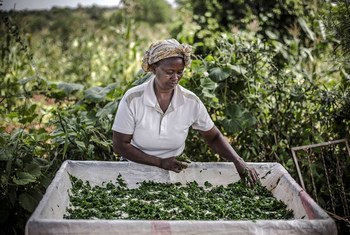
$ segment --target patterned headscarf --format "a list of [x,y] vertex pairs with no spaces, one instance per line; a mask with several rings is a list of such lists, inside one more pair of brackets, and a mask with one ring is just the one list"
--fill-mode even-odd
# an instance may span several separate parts
[[193,48],[189,45],[185,44],[180,44],[177,40],[173,39],[166,39],[168,40],[159,41],[154,43],[150,45],[149,49],[145,52],[142,62],[142,67],[145,72],[147,72],[151,71],[150,65],[155,63],[163,59],[169,58],[172,57],[180,57],[184,59],[185,66],[187,66],[191,63],[190,57],[192,49]]

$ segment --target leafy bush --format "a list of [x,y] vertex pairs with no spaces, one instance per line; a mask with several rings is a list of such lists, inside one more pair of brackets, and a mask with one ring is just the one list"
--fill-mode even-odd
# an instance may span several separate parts
[[[65,159],[94,160],[117,160],[112,151],[112,141],[111,127],[118,101],[128,85],[133,79],[140,55],[142,40],[134,41],[137,36],[133,32],[135,26],[125,21],[114,27],[105,28],[101,31],[92,33],[94,22],[87,20],[87,25],[74,28],[74,24],[80,20],[79,15],[85,11],[79,10],[77,15],[71,10],[54,9],[55,14],[73,14],[63,19],[73,19],[67,24],[56,24],[57,28],[47,31],[50,24],[43,23],[32,32],[25,34],[22,30],[28,30],[22,20],[30,16],[25,13],[21,14],[15,12],[1,13],[0,32],[5,35],[5,40],[0,40],[0,104],[0,118],[1,139],[0,160],[1,178],[0,184],[1,190],[0,205],[1,211],[0,234],[12,234],[23,233],[26,221],[40,200],[56,171]],[[39,23],[48,19],[33,16]],[[69,32],[65,39],[60,37],[61,30],[65,33]],[[56,21],[52,18],[47,21]]]
[[1,128],[0,141],[1,146],[0,151],[0,180],[1,178],[0,186],[1,190],[0,203],[1,207],[0,220],[1,228],[0,232],[3,234],[11,234],[23,230],[26,221],[36,207],[47,187],[50,183],[54,173],[59,166],[53,157],[55,149],[48,143],[50,137],[44,129],[40,129],[34,132],[21,129],[14,131],[11,135],[4,132],[4,128]]
[[[321,85],[322,74],[327,71],[315,73],[315,69],[322,64],[315,64],[313,59],[305,53],[306,48],[291,40],[289,45],[273,41],[264,42],[248,35],[232,36],[228,34],[222,34],[222,37],[217,39],[217,50],[211,55],[193,61],[190,72],[183,84],[188,88],[198,94],[205,103],[215,122],[228,137],[232,144],[238,148],[240,153],[245,159],[255,161],[277,161],[283,164],[288,170],[293,170],[293,163],[290,156],[290,147],[341,137],[345,137],[350,133],[347,125],[349,118],[342,115],[337,117],[342,119],[341,128],[334,128],[340,123],[329,125],[336,104],[347,104],[340,96],[334,97],[334,90]],[[197,135],[193,135],[189,140],[186,155],[198,157],[198,151],[203,148],[196,144]],[[203,153],[212,154],[205,148],[199,159],[210,159]],[[287,56],[286,63],[280,65],[279,56]],[[307,71],[304,66],[309,64],[313,64],[313,71]],[[324,100],[328,100],[325,106]]]
[[[40,127],[22,129],[16,128],[9,134],[5,132],[6,126],[1,126],[0,145],[0,167],[1,171],[0,176],[1,182],[0,186],[2,194],[0,198],[1,212],[0,223],[2,228],[1,232],[8,234],[19,232],[23,230],[26,221],[37,205],[55,173],[63,161],[67,159],[84,160],[117,160],[112,151],[112,138],[111,127],[118,102],[121,97],[123,90],[116,88],[116,84],[112,84],[106,87],[95,87],[85,90],[80,100],[76,100],[74,104],[67,106],[67,98],[76,87],[72,84],[66,84],[59,86],[62,90],[54,86],[48,95],[60,96],[61,102],[57,102],[55,108],[51,109],[48,123],[39,125]],[[24,116],[30,118],[33,114],[36,108],[31,111]],[[12,116],[20,114],[12,112]]]

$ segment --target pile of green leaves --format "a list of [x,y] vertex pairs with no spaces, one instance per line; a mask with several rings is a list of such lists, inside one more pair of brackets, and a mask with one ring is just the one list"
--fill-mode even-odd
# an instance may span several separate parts
[[168,183],[161,183],[150,181],[143,181],[138,188],[133,189],[129,189],[120,174],[115,185],[111,182],[101,186],[91,186],[88,181],[85,182],[72,176],[72,187],[70,197],[70,205],[67,209],[67,213],[63,218],[70,219],[145,219],[168,220],[237,220],[278,219],[289,219],[293,218],[293,212],[287,209],[285,204],[272,196],[271,192],[259,184],[253,188],[248,188],[241,182],[234,183],[230,184],[226,187],[222,186],[212,186],[210,183],[206,182],[204,187],[199,186],[196,181],[190,182],[185,185]]

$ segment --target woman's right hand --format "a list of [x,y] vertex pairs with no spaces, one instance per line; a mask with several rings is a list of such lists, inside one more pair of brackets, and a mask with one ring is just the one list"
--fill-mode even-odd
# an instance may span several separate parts
[[169,157],[171,158],[167,158],[161,159],[160,166],[160,168],[167,170],[170,170],[175,172],[178,173],[182,170],[187,168],[187,164],[185,164],[182,162],[175,159],[177,158],[173,157]]

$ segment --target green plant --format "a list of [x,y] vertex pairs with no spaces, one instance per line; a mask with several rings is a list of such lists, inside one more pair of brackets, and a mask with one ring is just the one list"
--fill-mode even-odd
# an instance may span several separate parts
[[[330,126],[327,117],[332,114],[333,107],[322,105],[324,98],[330,98],[330,88],[319,85],[325,72],[319,71],[321,64],[316,64],[313,58],[304,52],[309,50],[295,41],[288,41],[284,45],[276,40],[264,42],[247,34],[242,34],[235,36],[223,33],[221,37],[217,39],[217,48],[214,53],[193,61],[192,65],[182,84],[200,96],[216,124],[227,135],[232,144],[236,147],[245,159],[256,161],[279,161],[292,172],[293,166],[289,151],[290,147],[337,137],[337,130]],[[198,151],[202,148],[193,141],[198,138],[196,134],[190,136],[186,150],[187,156],[198,156]],[[198,159],[208,159],[211,153],[206,150]],[[285,63],[281,63],[280,56],[286,57]],[[342,125],[343,131],[347,129],[345,120]],[[335,98],[334,102],[339,102],[341,98]],[[320,90],[325,97],[319,96]],[[332,77],[332,72],[327,75]]]
[[[74,104],[64,108],[52,111],[53,118],[51,120],[50,125],[56,126],[51,135],[55,143],[59,144],[62,154],[62,160],[66,159],[91,160],[116,160],[112,148],[112,132],[111,128],[118,103],[122,93],[122,89],[116,89],[117,84],[111,84],[105,87],[93,87],[85,90],[82,99]],[[74,88],[73,84],[66,84],[65,89],[69,91]]]
[[27,219],[36,207],[52,178],[54,173],[59,167],[50,153],[55,150],[49,143],[50,137],[44,128],[34,132],[21,129],[16,130],[11,134],[7,134],[1,127],[0,142],[1,147],[0,150],[0,186],[1,190],[0,201],[0,220],[1,228],[0,232],[4,234],[15,234],[23,229]]
[[[0,152],[1,188],[0,209],[1,207],[0,234],[20,234],[24,232],[24,225],[41,198],[60,164],[67,159],[116,160],[111,147],[111,125],[118,101],[125,89],[132,82],[140,54],[139,49],[143,40],[134,41],[137,37],[134,33],[135,25],[126,22],[112,27],[103,26],[98,32],[94,30],[95,22],[85,18],[84,10],[55,9],[54,14],[63,21],[69,19],[73,22],[58,24],[48,32],[49,24],[56,21],[48,11],[32,15],[22,12],[0,12],[0,31],[4,38],[0,43],[0,113],[1,147]],[[82,19],[87,23],[80,27],[74,25]],[[62,17],[66,13],[70,17]],[[87,33],[90,29],[95,33]]]

